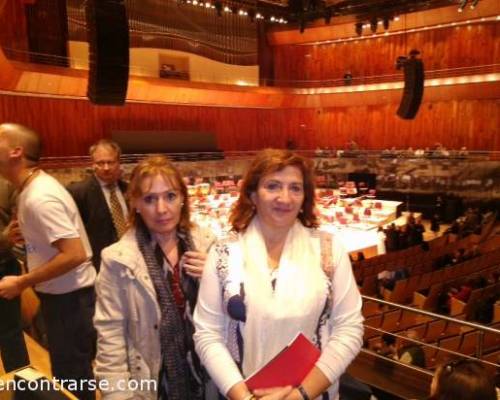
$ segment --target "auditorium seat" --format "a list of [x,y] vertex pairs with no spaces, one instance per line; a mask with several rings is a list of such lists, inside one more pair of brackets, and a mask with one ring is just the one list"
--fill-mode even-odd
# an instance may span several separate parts
[[363,301],[362,313],[365,318],[381,313],[380,307],[379,304],[373,301]]
[[364,324],[376,328],[380,328],[383,318],[383,314],[379,314],[365,319]]
[[479,331],[472,331],[463,335],[463,337],[461,345],[458,352],[468,355],[472,356],[477,354],[478,343],[479,339]]
[[440,348],[442,348],[450,350],[456,352],[458,352],[459,349],[461,344],[462,339],[461,335],[457,335],[449,337],[441,339],[440,339],[438,343]]
[[406,279],[402,279],[397,281],[396,282],[393,289],[391,290],[385,289],[384,292],[384,298],[386,301],[390,301],[396,303],[404,303],[404,299],[405,301],[408,280]]
[[[402,313],[401,317],[399,321],[399,329],[407,329],[416,325],[417,325],[417,314],[409,311],[403,310]],[[418,336],[423,338],[423,335]],[[421,325],[424,326],[425,328],[425,325]]]
[[495,303],[494,305],[493,316],[493,322],[500,322],[500,304]]
[[499,332],[498,333],[486,332],[484,333],[483,346],[483,354],[494,351],[498,349],[500,349],[500,323],[499,323],[489,326],[492,328],[499,330]]
[[399,309],[400,310],[389,311],[385,313],[384,314],[383,320],[382,322],[381,329],[388,332],[393,332],[397,330],[398,330],[398,324],[401,317],[401,310]]
[[447,322],[444,320],[436,320],[428,323],[427,331],[426,332],[425,341],[429,343],[436,341],[441,337],[446,327]]
[[423,341],[423,337],[424,339],[426,335],[427,325],[426,323],[421,323],[423,324],[412,326],[406,331],[410,330],[410,329],[416,333],[416,335],[419,339],[417,340]]
[[483,360],[498,364],[499,362],[500,364],[500,350],[496,350],[496,351],[491,352],[483,355],[481,358]]
[[421,277],[420,275],[414,275],[408,278],[408,282],[405,290],[405,294],[403,304],[407,304],[411,302],[413,298],[413,293],[416,291],[420,281]]
[[429,294],[425,295],[419,292],[414,292],[414,297],[413,304],[417,307],[424,310],[433,311],[436,309],[439,297],[443,289],[443,283],[436,283],[430,287]]
[[435,363],[435,357],[437,350],[435,347],[428,346],[426,345],[427,346],[422,346],[423,352],[424,350],[425,360],[425,365],[429,368],[433,368]]

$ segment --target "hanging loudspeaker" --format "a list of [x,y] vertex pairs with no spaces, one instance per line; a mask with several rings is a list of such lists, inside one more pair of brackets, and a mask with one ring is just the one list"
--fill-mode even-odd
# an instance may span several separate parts
[[87,33],[89,44],[89,74],[87,95],[92,103],[107,105],[121,105],[125,104],[128,83],[129,65],[129,37],[128,22],[124,0],[86,0],[86,7]]
[[413,119],[416,115],[422,101],[424,86],[424,67],[421,59],[411,58],[404,62],[404,76],[405,82],[403,95],[397,114],[404,119]]

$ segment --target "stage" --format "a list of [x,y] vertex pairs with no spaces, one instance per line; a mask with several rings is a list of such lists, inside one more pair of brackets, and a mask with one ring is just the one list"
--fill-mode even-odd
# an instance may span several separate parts
[[[317,209],[321,224],[320,229],[335,234],[342,242],[349,253],[356,253],[362,250],[367,258],[378,254],[377,247],[382,248],[386,246],[379,246],[379,235],[377,228],[394,222],[398,225],[406,223],[406,216],[397,219],[398,208],[403,203],[394,201],[360,198],[338,199],[328,198],[317,198]],[[199,225],[208,228],[219,238],[225,237],[230,229],[228,218],[230,210],[237,198],[235,194],[223,193],[225,194],[211,194],[202,196],[196,195],[190,197],[191,215],[194,222]]]

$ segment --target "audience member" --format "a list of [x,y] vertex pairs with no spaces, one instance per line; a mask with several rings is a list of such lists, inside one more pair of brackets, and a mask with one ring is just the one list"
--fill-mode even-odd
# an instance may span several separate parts
[[[23,335],[21,319],[20,297],[16,297],[12,299],[8,299],[0,297],[0,314],[2,322],[0,324],[0,355],[3,363],[4,371],[8,372],[29,364],[29,359],[26,346]],[[15,205],[15,194],[12,185],[4,179],[0,179],[0,281],[5,276],[16,276],[20,274],[20,266],[12,249],[14,244],[21,241],[22,239],[16,218],[12,215]]]
[[405,333],[408,340],[403,339],[401,346],[398,350],[398,358],[401,362],[417,366],[425,369],[425,355],[421,345],[416,342],[420,339],[417,331],[413,330],[409,330]]
[[97,355],[95,372],[98,379],[111,382],[147,379],[157,381],[157,392],[152,388],[138,388],[134,391],[115,385],[101,392],[104,399],[119,399],[138,398],[151,400],[160,399],[199,399],[203,398],[202,373],[198,358],[194,352],[192,314],[197,299],[198,283],[204,268],[207,250],[213,241],[212,234],[193,226],[190,221],[187,188],[180,174],[165,157],[149,157],[138,164],[133,173],[129,189],[131,227],[118,242],[103,250],[101,267],[96,284],[97,300],[94,322],[98,333]]
[[453,361],[438,367],[434,375],[431,386],[431,395],[429,400],[496,400],[497,398],[494,382],[485,369],[479,361],[469,360],[460,360],[458,361]]
[[0,282],[0,297],[11,299],[18,297],[25,288],[34,286],[41,301],[41,309],[46,327],[52,373],[55,378],[78,380],[83,390],[74,391],[79,399],[93,399],[95,395],[88,383],[93,377],[91,362],[93,350],[93,334],[92,317],[94,313],[94,282],[96,273],[91,261],[92,252],[84,227],[76,206],[71,196],[59,182],[38,167],[41,149],[41,141],[37,133],[22,125],[8,123],[0,125],[0,173],[16,187],[19,193],[18,214],[19,226],[26,243],[28,273],[19,276],[13,275],[5,276]]
[[[347,253],[338,238],[317,231],[318,222],[314,211],[314,184],[311,162],[288,151],[268,149],[259,153],[250,166],[230,218],[235,234],[227,240],[216,245],[209,255],[194,316],[196,328],[195,339],[198,354],[222,394],[232,400],[261,399],[309,398],[314,399],[321,395],[336,398],[340,376],[359,351],[362,343],[362,327],[361,301]],[[322,353],[317,363],[297,388],[286,387],[251,393],[243,380],[263,366],[289,343],[300,331],[319,347]]]
[[89,152],[92,162],[93,174],[85,180],[69,185],[68,190],[73,197],[77,205],[89,238],[93,254],[93,265],[99,271],[101,253],[102,249],[117,241],[123,234],[126,228],[128,212],[124,195],[127,186],[125,182],[120,179],[121,172],[120,167],[121,148],[114,142],[106,139],[102,139],[90,147]]

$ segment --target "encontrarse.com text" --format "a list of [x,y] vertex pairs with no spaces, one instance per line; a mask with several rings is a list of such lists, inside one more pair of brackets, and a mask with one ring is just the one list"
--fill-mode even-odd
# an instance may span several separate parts
[[157,391],[157,380],[118,380],[112,384],[107,380],[83,379],[79,380],[71,379],[61,379],[53,378],[51,379],[23,380],[10,380],[4,381],[0,380],[0,392],[5,391],[45,391],[63,388],[72,392],[76,391],[87,390],[93,391],[97,390],[104,391],[114,390],[123,391]]

